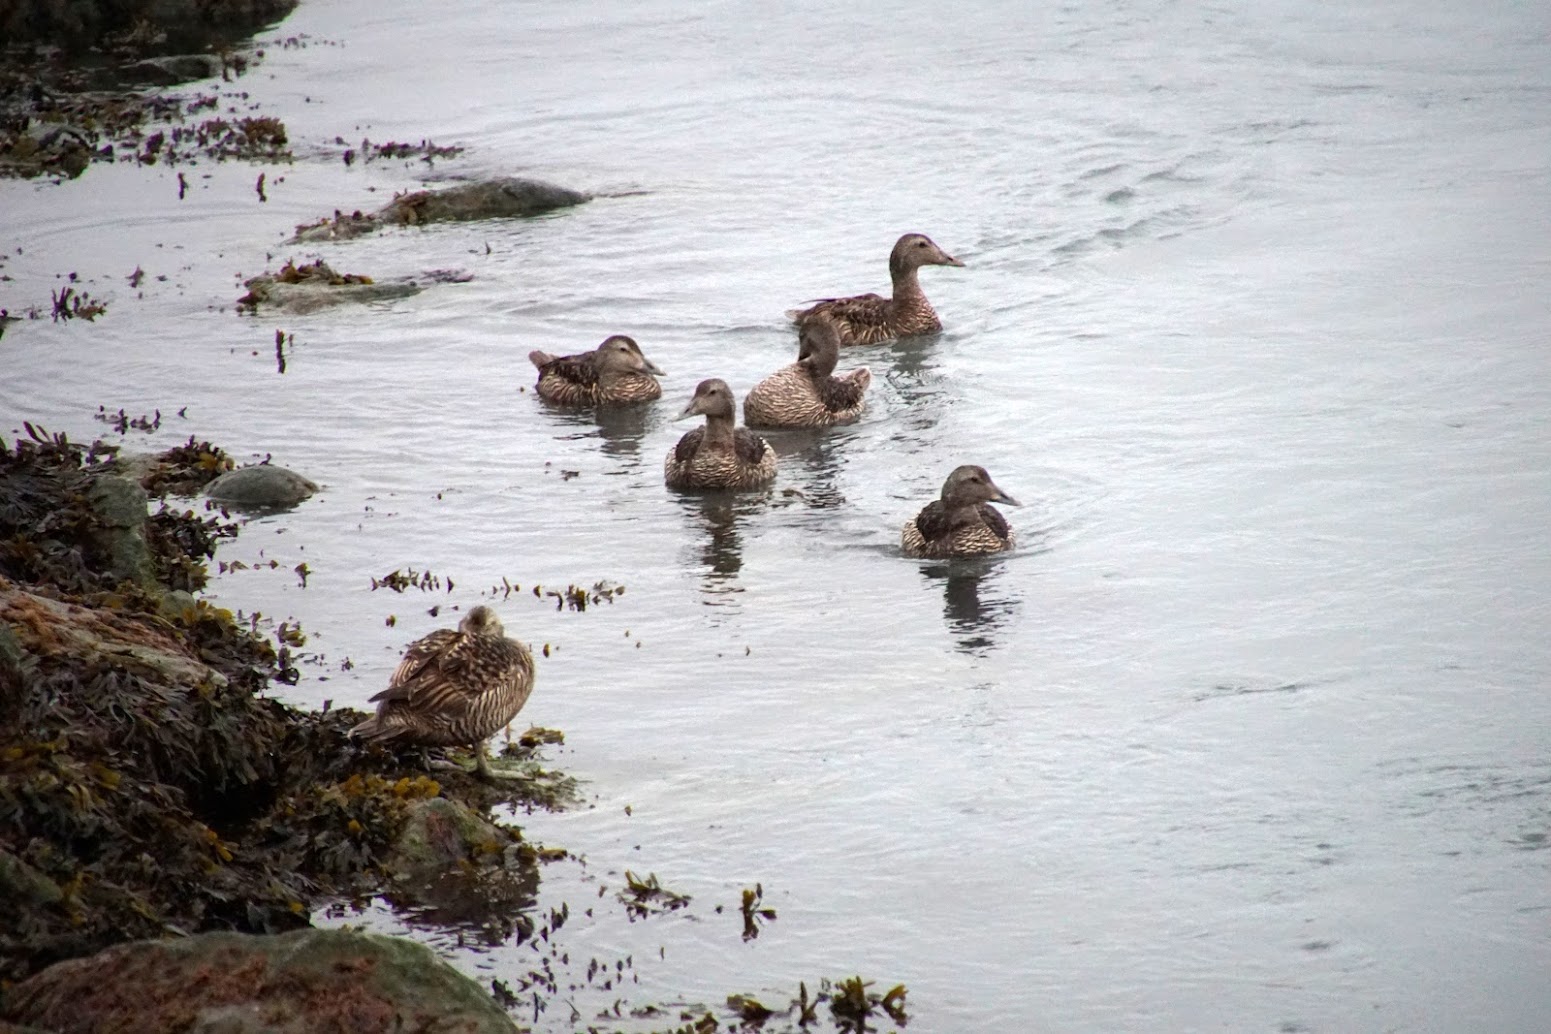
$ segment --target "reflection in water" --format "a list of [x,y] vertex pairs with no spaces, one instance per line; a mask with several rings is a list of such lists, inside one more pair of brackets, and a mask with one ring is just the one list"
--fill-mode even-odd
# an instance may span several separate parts
[[925,568],[923,572],[927,577],[944,579],[944,619],[959,651],[982,657],[998,644],[1000,633],[1016,613],[1021,601],[1016,595],[996,592],[1002,569],[996,560],[961,560]]
[[650,403],[626,406],[600,407],[594,415],[602,442],[601,450],[605,455],[635,458],[639,455],[640,447],[649,426],[654,407]]
[[451,869],[426,875],[423,879],[411,882],[387,899],[401,920],[411,926],[428,930],[457,932],[462,945],[464,932],[472,934],[482,943],[493,946],[503,943],[516,934],[521,941],[532,932],[533,920],[530,914],[536,905],[539,879],[536,863],[518,863],[510,867]]
[[721,605],[731,602],[729,596],[743,591],[736,578],[742,566],[742,544],[738,531],[738,520],[753,507],[765,504],[765,493],[706,492],[702,494],[686,494],[680,497],[686,514],[704,530],[704,537],[696,550],[696,561],[703,568],[701,586],[708,605]]
[[761,432],[780,456],[783,475],[796,477],[802,486],[800,492],[802,500],[809,508],[828,509],[842,506],[847,502],[839,484],[839,457],[845,453],[855,434],[844,428],[823,428]]
[[603,454],[631,459],[638,458],[641,444],[652,422],[653,406],[649,404],[572,409],[549,406],[555,422],[566,430],[557,434],[557,439],[564,441],[582,441],[595,438],[600,442],[599,448]]

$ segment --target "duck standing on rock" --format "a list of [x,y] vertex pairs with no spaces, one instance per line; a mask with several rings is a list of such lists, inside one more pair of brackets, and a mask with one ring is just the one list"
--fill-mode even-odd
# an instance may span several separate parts
[[942,329],[941,321],[919,285],[918,270],[922,265],[942,265],[962,267],[963,263],[945,252],[928,237],[918,233],[907,233],[898,240],[890,254],[889,266],[892,283],[892,297],[888,298],[872,293],[852,297],[821,300],[805,309],[787,311],[787,315],[800,326],[822,312],[836,323],[842,345],[868,345],[907,336],[934,333]]
[[924,507],[917,516],[904,525],[901,538],[902,549],[906,556],[917,558],[944,558],[978,556],[1002,552],[1013,548],[1013,533],[1003,515],[988,503],[997,502],[1012,505],[1021,505],[997,486],[983,466],[964,465],[956,468],[944,482],[940,498]]
[[864,366],[839,377],[833,375],[838,359],[839,331],[832,320],[821,314],[804,322],[800,329],[800,348],[798,360],[761,381],[749,392],[744,401],[745,423],[752,427],[789,428],[818,428],[853,422],[861,416],[865,404],[863,396],[871,381],[870,371]]
[[653,375],[663,375],[664,371],[646,358],[635,341],[626,335],[612,335],[592,351],[561,357],[537,350],[529,352],[529,359],[539,370],[536,392],[545,400],[564,406],[616,405],[650,401],[661,398],[661,387]]
[[776,454],[765,439],[743,428],[735,427],[736,403],[731,390],[723,380],[712,378],[699,383],[691,400],[677,419],[705,415],[705,425],[685,433],[665,457],[665,480],[668,486],[677,489],[752,489],[762,487],[774,479],[776,471]]
[[493,777],[486,758],[485,741],[514,718],[530,696],[534,681],[534,663],[528,648],[505,636],[501,622],[491,608],[479,604],[461,619],[457,630],[439,629],[410,644],[386,689],[369,698],[379,706],[374,716],[348,730],[350,737],[422,746],[471,746],[475,752],[478,775],[488,780]]

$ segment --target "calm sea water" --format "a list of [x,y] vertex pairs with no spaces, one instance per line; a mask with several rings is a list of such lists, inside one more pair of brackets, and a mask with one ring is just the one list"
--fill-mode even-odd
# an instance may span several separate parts
[[[301,620],[313,655],[290,700],[360,705],[383,684],[402,646],[510,580],[523,591],[496,603],[510,631],[550,650],[524,718],[568,733],[556,763],[586,781],[589,807],[524,819],[529,835],[587,858],[546,867],[540,905],[572,910],[562,938],[571,961],[632,959],[626,1001],[716,1002],[737,991],[780,1005],[802,981],[853,974],[910,987],[911,1030],[1532,1031],[1551,1008],[1551,291],[1551,7],[1497,2],[1212,5],[1162,2],[833,5],[509,4],[306,1],[240,88],[288,124],[298,163],[269,171],[265,203],[250,166],[197,165],[180,203],[174,169],[99,166],[69,185],[3,183],[5,306],[42,302],[70,271],[110,309],[96,324],[14,323],[0,343],[0,418],[93,436],[96,406],[164,416],[154,447],[197,436],[304,471],[326,490],[294,513],[253,521],[220,559],[279,564],[220,577],[212,593],[230,607]],[[783,466],[772,492],[733,501],[676,497],[661,485],[661,455],[687,426],[671,420],[701,377],[722,376],[741,392],[795,354],[781,311],[813,296],[886,289],[885,253],[902,231],[925,231],[967,265],[922,274],[948,329],[939,338],[845,352],[875,373],[868,417],[834,433],[772,436]],[[607,196],[555,217],[394,233],[314,250],[281,245],[293,225],[337,209],[372,208],[425,178],[532,174]],[[1021,540],[1012,556],[967,567],[902,560],[897,529],[960,462],[980,462],[1026,506],[1007,512]],[[602,426],[537,405],[527,350],[578,351],[627,332],[669,373],[662,403]],[[473,279],[368,310],[239,319],[240,277],[311,255],[377,277],[456,268]],[[471,974],[517,981],[539,958],[526,944],[457,949],[452,933],[418,930]],[[338,143],[364,137],[466,145],[456,161],[343,164]],[[612,896],[628,868],[694,898],[687,910],[629,924]],[[529,590],[608,580],[627,586],[618,600],[576,614]],[[759,881],[779,917],[756,942],[739,941],[738,891]],[[444,579],[431,593],[372,591],[371,577],[412,568]],[[575,992],[579,1026],[618,996],[593,986]],[[278,373],[274,331],[295,335]],[[539,1028],[573,1028],[557,1004]]]

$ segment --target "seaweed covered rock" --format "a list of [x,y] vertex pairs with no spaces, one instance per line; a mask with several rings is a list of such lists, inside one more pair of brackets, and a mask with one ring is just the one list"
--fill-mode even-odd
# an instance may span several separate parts
[[[123,477],[106,471],[100,447],[87,449],[28,427],[33,439],[0,448],[0,896],[0,987],[56,961],[88,954],[123,940],[213,929],[274,933],[306,925],[313,902],[389,892],[412,901],[418,890],[394,855],[431,800],[446,796],[460,803],[441,813],[480,812],[499,802],[528,803],[521,781],[496,790],[457,770],[433,781],[417,753],[403,756],[350,741],[346,731],[364,716],[352,711],[299,712],[263,693],[288,671],[287,652],[188,590],[200,586],[217,536],[233,529],[187,510],[166,509],[148,518],[140,495],[115,488],[122,504],[102,509],[96,485]],[[515,831],[477,821],[460,826],[475,832],[459,838],[437,837],[442,864],[488,877],[484,908],[512,901],[503,885],[530,886],[536,879],[535,853]],[[115,571],[113,550],[102,545],[103,530],[129,534],[137,511],[158,582],[151,587]],[[219,468],[218,450],[192,443],[143,466],[146,478],[180,465]],[[552,797],[553,787],[535,782],[539,801]],[[185,584],[170,588],[168,572]]]
[[337,211],[333,218],[298,227],[290,243],[342,240],[360,236],[385,225],[423,225],[432,223],[535,216],[590,200],[590,195],[542,181],[511,177],[462,184],[439,190],[423,190],[400,195],[375,213],[364,215],[358,211],[346,216]]
[[237,301],[239,308],[254,310],[263,305],[289,312],[303,314],[342,304],[390,300],[414,295],[423,289],[420,284],[403,278],[380,282],[363,275],[338,273],[320,259],[298,267],[294,262],[287,262],[277,274],[264,273],[243,282],[249,292]]
[[413,941],[342,930],[306,930],[268,938],[216,932],[177,940],[123,944],[86,959],[60,963],[22,983],[7,995],[7,1013],[12,1019],[66,1034],[106,1031],[153,1034],[175,1030],[228,1034],[372,1034],[376,1032],[442,1032],[462,1034],[508,1034],[518,1029],[481,988]]
[[62,47],[68,51],[83,51],[107,42],[109,37],[129,35],[159,39],[163,50],[201,50],[215,40],[239,39],[287,15],[296,5],[296,0],[229,0],[213,3],[208,0],[99,0],[64,2],[57,0],[19,0],[0,6],[0,35],[15,43],[38,41]]

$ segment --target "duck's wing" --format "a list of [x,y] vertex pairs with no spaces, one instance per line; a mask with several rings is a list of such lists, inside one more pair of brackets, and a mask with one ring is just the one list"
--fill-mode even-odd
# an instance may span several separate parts
[[991,505],[982,503],[978,507],[978,513],[983,522],[1001,539],[1005,541],[1010,541],[1010,526],[1002,513]]
[[440,630],[413,644],[395,672],[387,689],[372,698],[376,701],[399,701],[412,712],[448,716],[459,715],[484,694],[515,678],[521,678],[531,663],[521,645],[503,636],[474,636],[450,630]]
[[934,500],[922,509],[916,517],[916,526],[923,539],[929,543],[945,536],[951,531],[947,507],[939,500]]
[[555,376],[566,381],[585,387],[592,387],[597,385],[599,379],[593,353],[589,352],[563,357],[550,357],[549,361],[539,367],[542,376]]
[[744,428],[738,428],[735,432],[735,450],[740,461],[753,465],[757,465],[763,461],[766,451],[770,447],[763,437]]
[[870,293],[851,297],[822,299],[804,309],[792,310],[787,314],[799,325],[809,318],[820,313],[827,315],[839,323],[860,326],[882,325],[885,320],[889,299],[875,293]]
[[414,689],[428,673],[434,673],[439,667],[443,656],[464,636],[456,630],[439,629],[410,644],[406,649],[403,657],[391,677],[387,688],[372,696],[369,700],[376,702],[409,699]]
[[693,429],[682,436],[674,449],[674,457],[676,462],[687,462],[695,456],[699,449],[701,441],[704,436],[704,426]]
[[828,377],[816,382],[816,389],[824,407],[832,413],[836,413],[855,408],[862,401],[863,395],[871,380],[870,371],[864,367],[850,372],[841,377]]

